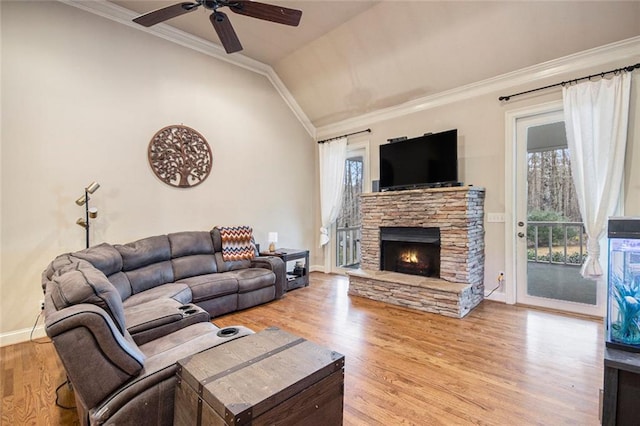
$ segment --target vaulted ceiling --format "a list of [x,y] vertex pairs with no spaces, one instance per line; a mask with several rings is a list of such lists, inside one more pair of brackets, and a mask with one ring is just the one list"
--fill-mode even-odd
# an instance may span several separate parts
[[[272,66],[287,56],[356,16],[374,5],[379,1],[367,0],[352,1],[260,0],[264,3],[274,4],[304,11],[299,27],[293,27],[276,24],[232,13],[228,8],[219,9],[228,15],[244,49],[241,54]],[[168,20],[167,24],[206,40],[221,44],[209,20],[210,10],[200,6],[196,11]],[[180,0],[111,0],[116,4],[138,13],[142,14],[180,2]]]
[[[338,1],[314,0],[263,0],[265,2],[303,10],[300,27],[289,27],[227,12],[244,49],[240,54],[264,63],[272,67],[315,127],[320,127],[496,76],[578,52],[640,35],[640,1],[466,1],[342,0]],[[170,20],[166,24],[219,45],[219,40],[208,19],[209,10],[201,9]],[[175,3],[171,1],[113,0],[116,4],[140,14]]]

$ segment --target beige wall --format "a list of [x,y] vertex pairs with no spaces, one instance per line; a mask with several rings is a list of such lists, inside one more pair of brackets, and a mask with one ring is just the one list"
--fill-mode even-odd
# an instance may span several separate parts
[[[84,210],[73,203],[92,179],[102,184],[90,203],[99,209],[99,217],[93,223],[91,244],[103,242],[123,243],[151,235],[186,230],[207,230],[216,225],[252,224],[258,242],[265,243],[268,231],[278,231],[280,246],[311,247],[314,243],[315,144],[270,83],[263,76],[57,2],[2,2],[2,105],[0,243],[0,343],[10,341],[14,335],[24,336],[39,311],[41,270],[58,254],[84,248],[84,230],[74,223]],[[180,123],[197,129],[208,141],[213,153],[213,169],[207,181],[188,190],[169,187],[156,178],[146,161],[149,140],[161,127]]]

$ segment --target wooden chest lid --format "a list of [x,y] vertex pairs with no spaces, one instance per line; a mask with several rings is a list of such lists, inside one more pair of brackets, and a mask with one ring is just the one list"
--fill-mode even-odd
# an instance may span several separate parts
[[178,361],[178,376],[197,392],[199,396],[229,424],[238,425],[245,424],[310,386],[344,367],[344,355],[328,349],[276,328],[272,327],[257,333],[234,340],[182,360]]

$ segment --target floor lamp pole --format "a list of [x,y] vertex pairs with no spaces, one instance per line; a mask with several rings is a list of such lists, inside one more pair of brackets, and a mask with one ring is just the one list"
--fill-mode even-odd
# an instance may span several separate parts
[[86,234],[86,248],[89,248],[90,239],[89,234],[90,223],[89,218],[89,200],[88,191],[85,187],[85,220],[86,224],[85,228]]

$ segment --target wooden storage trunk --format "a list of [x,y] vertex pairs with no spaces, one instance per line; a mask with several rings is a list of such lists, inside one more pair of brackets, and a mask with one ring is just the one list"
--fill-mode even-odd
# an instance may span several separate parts
[[341,425],[343,416],[344,372],[344,355],[335,352],[276,328],[269,328],[261,332],[240,338],[179,361],[175,402],[174,425],[273,425]]

